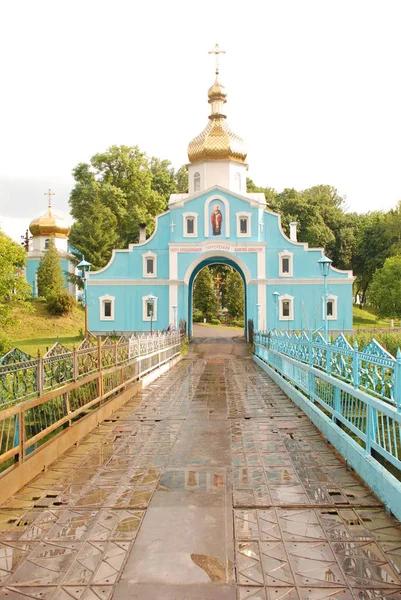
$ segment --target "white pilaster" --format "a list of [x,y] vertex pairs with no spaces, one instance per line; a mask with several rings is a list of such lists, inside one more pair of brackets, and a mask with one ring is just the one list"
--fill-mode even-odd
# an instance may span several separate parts
[[169,253],[169,279],[177,280],[178,276],[178,252],[173,249],[170,246]]
[[261,330],[265,329],[266,325],[266,287],[265,283],[258,283],[258,304],[260,305],[259,314],[259,321],[257,325],[257,329]]
[[264,247],[262,252],[258,252],[257,255],[257,278],[260,279],[265,279],[266,275],[266,248]]
[[174,322],[174,313],[173,306],[177,306],[177,322],[178,320],[178,286],[175,284],[170,284],[169,287],[169,324],[173,324]]

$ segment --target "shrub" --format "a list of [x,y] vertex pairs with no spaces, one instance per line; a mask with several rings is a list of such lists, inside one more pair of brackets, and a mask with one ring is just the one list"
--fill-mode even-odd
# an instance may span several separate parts
[[199,309],[194,309],[193,314],[193,321],[196,322],[203,322],[203,315],[202,311],[198,310]]
[[210,324],[216,325],[220,325],[220,320],[216,318],[212,318],[210,322],[212,323]]
[[235,318],[231,323],[231,325],[238,327],[244,327],[244,320],[242,319],[235,320]]
[[59,315],[65,315],[71,313],[73,309],[75,302],[74,298],[64,289],[49,293],[47,300],[47,309],[50,314]]

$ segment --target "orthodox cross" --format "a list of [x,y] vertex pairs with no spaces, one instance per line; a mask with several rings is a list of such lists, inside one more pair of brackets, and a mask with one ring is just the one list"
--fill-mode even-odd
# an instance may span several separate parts
[[208,52],[209,54],[213,54],[215,55],[216,69],[216,74],[220,73],[219,72],[219,66],[220,62],[219,57],[220,54],[224,54],[226,53],[225,51],[220,49],[218,44],[216,43],[214,50]]
[[55,195],[54,191],[53,193],[49,187],[49,190],[43,194],[48,196],[48,207],[50,210],[51,206],[51,196],[53,196]]
[[173,221],[172,223],[171,221],[170,226],[172,233],[174,232],[175,223]]

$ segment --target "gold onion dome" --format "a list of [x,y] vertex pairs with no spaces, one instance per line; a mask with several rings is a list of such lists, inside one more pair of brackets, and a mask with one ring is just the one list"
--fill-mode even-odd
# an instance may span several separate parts
[[31,221],[29,228],[32,235],[47,235],[49,236],[54,235],[58,237],[67,237],[70,231],[70,227],[65,220],[59,217],[52,212],[51,208],[50,206],[45,214]]
[[229,159],[241,162],[246,162],[247,153],[244,142],[239,136],[232,132],[227,123],[226,117],[222,112],[227,96],[225,92],[225,88],[221,85],[218,79],[218,71],[216,71],[216,79],[213,85],[208,91],[209,102],[211,105],[211,113],[209,117],[209,123],[203,131],[189,143],[188,150],[188,158],[191,163],[203,160],[214,159]]

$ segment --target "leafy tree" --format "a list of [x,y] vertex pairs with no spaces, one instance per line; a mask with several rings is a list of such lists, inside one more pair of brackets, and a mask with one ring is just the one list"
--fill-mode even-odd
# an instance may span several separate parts
[[401,256],[394,256],[385,261],[383,267],[374,273],[371,284],[369,288],[369,301],[377,310],[380,317],[394,317],[401,318]]
[[176,187],[176,193],[188,193],[188,170],[187,165],[183,165],[176,171],[175,175]]
[[[13,241],[4,233],[0,229],[0,325],[6,325],[9,319],[10,312],[15,305],[20,302],[24,302],[28,300],[31,289],[29,285],[26,281],[22,271],[26,258],[26,254],[24,248]],[[0,336],[0,345],[4,346],[6,341],[4,336]]]
[[37,272],[38,296],[48,297],[52,293],[58,292],[64,287],[65,283],[60,263],[60,257],[55,245],[54,237],[52,236],[49,240],[49,246],[41,260]]
[[205,267],[198,274],[195,279],[194,284],[193,303],[195,308],[203,313],[204,318],[210,319],[212,313],[215,313],[217,307],[217,303],[214,291],[212,277],[209,268]]
[[101,203],[96,197],[88,210],[88,213],[80,221],[73,224],[69,238],[70,243],[80,252],[85,255],[85,259],[91,263],[93,269],[98,269],[104,267],[107,263],[111,255],[113,248],[118,247],[117,218],[110,208]]
[[239,273],[235,269],[230,269],[226,281],[226,307],[230,315],[235,318],[242,317],[244,316],[244,286],[243,281]]

